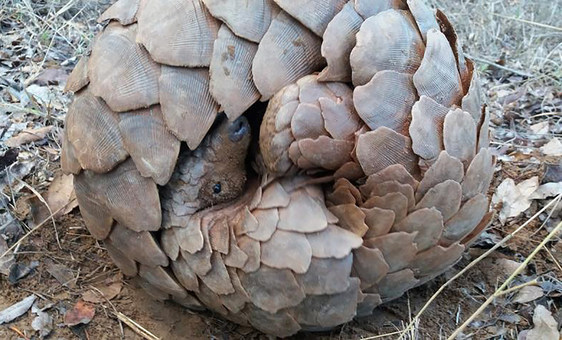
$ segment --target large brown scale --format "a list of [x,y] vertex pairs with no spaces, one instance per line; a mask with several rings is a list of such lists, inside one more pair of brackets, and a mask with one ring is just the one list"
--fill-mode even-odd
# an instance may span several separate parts
[[453,29],[443,12],[430,10],[421,0],[168,0],[119,0],[99,18],[108,24],[97,37],[90,54],[81,59],[69,79],[67,89],[77,94],[67,116],[62,155],[62,170],[75,175],[75,189],[86,226],[94,237],[103,241],[110,255],[124,274],[135,277],[157,299],[172,299],[191,309],[207,308],[230,320],[278,336],[333,327],[372,312],[380,304],[398,297],[409,289],[427,282],[453,265],[491,220],[487,195],[495,161],[488,148],[488,114],[484,111],[477,77],[472,62],[464,57]]

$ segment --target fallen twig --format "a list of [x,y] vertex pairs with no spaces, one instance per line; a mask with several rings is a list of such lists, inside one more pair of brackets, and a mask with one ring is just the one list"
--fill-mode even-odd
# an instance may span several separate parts
[[160,338],[159,338],[149,331],[144,328],[133,320],[128,317],[122,313],[120,312],[116,312],[115,315],[119,320],[126,324],[134,331],[145,339],[150,340],[160,340]]

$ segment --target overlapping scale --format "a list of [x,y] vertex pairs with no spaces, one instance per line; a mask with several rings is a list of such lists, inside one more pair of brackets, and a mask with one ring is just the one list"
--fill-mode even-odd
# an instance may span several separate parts
[[148,1],[142,9],[138,18],[138,30],[137,41],[143,45],[149,51],[152,58],[158,62],[166,65],[196,67],[209,66],[213,49],[213,44],[220,26],[220,22],[213,18],[201,0],[170,0],[165,2],[157,1]]
[[474,65],[473,62],[465,57],[459,42],[458,37],[452,25],[446,15],[441,10],[437,9],[435,12],[436,18],[439,24],[441,31],[446,37],[451,47],[457,63],[457,67],[459,72],[462,84],[463,93],[466,94],[471,80],[474,69]]
[[372,196],[363,204],[363,208],[370,209],[374,207],[386,210],[390,210],[394,212],[394,218],[395,222],[402,220],[406,216],[408,212],[409,202],[408,198],[399,192],[393,192],[387,194],[383,196]]
[[292,314],[299,323],[304,326],[305,331],[309,326],[313,330],[322,327],[331,328],[343,323],[351,321],[356,314],[356,310],[359,287],[359,281],[356,277],[348,279],[350,283],[348,289],[341,293],[327,295],[309,295],[296,307],[292,310]]
[[413,152],[411,148],[411,139],[386,127],[380,127],[373,131],[367,132],[360,135],[358,139],[356,152],[357,158],[362,168],[366,175],[371,175],[383,170],[389,166],[396,164],[400,164],[404,166],[409,173],[414,174],[418,172],[417,163],[417,157]]
[[447,107],[460,103],[463,93],[461,79],[459,74],[455,57],[447,39],[444,34],[435,29],[430,29],[427,33],[427,43],[424,55],[418,70],[414,74],[413,80],[416,88],[419,94],[428,96],[440,104]]
[[416,255],[417,251],[417,246],[414,241],[417,233],[396,232],[370,239],[364,240],[364,245],[369,248],[380,250],[386,262],[389,266],[389,272],[395,272],[406,268]]
[[353,84],[357,86],[367,84],[377,72],[385,70],[392,70],[397,72],[413,74],[421,63],[425,47],[414,21],[409,12],[390,9],[369,18],[365,20],[356,36],[357,42],[350,56],[350,61],[352,70]]
[[222,297],[222,303],[227,309],[233,313],[237,313],[241,311],[250,299],[247,293],[244,288],[243,288],[235,268],[227,268],[234,290],[234,293],[226,295]]
[[320,232],[307,234],[307,238],[312,248],[312,256],[320,258],[343,258],[348,255],[351,251],[353,249],[359,248],[362,244],[362,239],[358,236],[356,234],[334,225],[329,225],[326,229]]
[[488,110],[485,110],[484,115],[483,113],[483,118],[479,126],[478,135],[478,149],[488,148],[490,143],[490,133],[489,129],[490,121],[490,114]]
[[479,193],[486,194],[492,180],[494,171],[494,159],[490,151],[486,148],[480,150],[478,154],[475,156],[467,170],[466,175],[462,183],[463,201],[473,197]]
[[393,226],[391,230],[399,232],[417,233],[414,239],[419,252],[423,251],[437,244],[437,242],[440,238],[443,230],[443,219],[440,211],[434,208],[425,208],[414,211]]
[[390,71],[381,71],[376,73],[372,79],[366,84],[362,86],[358,86],[354,89],[353,96],[354,103],[358,113],[362,120],[373,130],[383,126],[387,127],[399,133],[408,134],[408,129],[412,107],[417,98],[417,93],[412,81],[412,75]]
[[300,285],[303,289],[305,294],[319,295],[328,294],[334,294],[343,292],[347,290],[349,286],[349,278],[353,262],[354,262],[352,253],[341,259],[336,259],[328,258],[324,259],[318,258],[312,258],[308,270],[303,274],[299,274],[295,276]]
[[286,337],[298,332],[301,328],[298,322],[287,312],[283,312],[272,314],[262,309],[248,305],[245,311],[246,315],[248,315],[251,325],[260,331],[280,337]]
[[470,114],[459,109],[449,111],[445,118],[443,128],[443,135],[444,147],[448,154],[459,159],[466,164],[470,163],[475,156],[477,144],[477,134],[476,125]]
[[113,227],[108,239],[105,242],[112,245],[114,248],[118,249],[129,258],[150,267],[162,266],[166,267],[169,263],[168,258],[160,248],[159,245],[151,234],[148,231],[136,232],[117,223]]
[[365,222],[365,214],[357,205],[353,204],[344,204],[331,207],[328,209],[339,219],[339,226],[361,237],[365,235],[369,229],[369,228]]
[[68,139],[68,127],[62,133],[61,140],[61,144],[62,144],[60,160],[63,173],[68,174],[78,174],[82,168],[75,154],[76,152],[73,146]]
[[176,278],[182,286],[186,289],[190,291],[197,292],[199,291],[199,284],[197,276],[190,267],[186,260],[180,254],[177,259],[171,262],[171,268]]
[[266,265],[275,268],[282,269],[287,268],[298,274],[302,274],[306,273],[310,266],[312,255],[312,250],[308,241],[304,234],[281,230],[277,230],[268,241],[261,244],[261,262]]
[[259,43],[269,26],[272,20],[277,14],[279,10],[274,4],[273,0],[203,0],[203,2],[213,16],[221,20],[238,36],[253,42]]
[[368,176],[366,181],[364,185],[360,186],[360,190],[364,196],[368,196],[375,186],[383,182],[396,180],[400,183],[410,185],[414,190],[418,188],[419,183],[402,164],[393,164],[374,174]]
[[201,281],[209,288],[215,293],[219,295],[223,295],[235,293],[235,291],[230,279],[227,269],[221,256],[219,252],[213,252],[211,256],[211,270],[204,275],[200,276]]
[[348,0],[310,0],[301,2],[297,2],[292,0],[274,0],[276,4],[280,6],[284,11],[301,22],[305,26],[321,38],[329,23],[339,11],[340,11],[347,1]]
[[259,45],[247,41],[234,35],[227,26],[223,24],[219,30],[217,39],[214,42],[214,47],[209,70],[210,74],[210,91],[213,97],[221,107],[230,120],[234,120],[250,107],[255,102],[259,99],[260,95],[252,80],[252,76],[251,65]]
[[112,217],[109,213],[109,209],[97,201],[95,196],[86,195],[89,190],[87,185],[75,178],[74,183],[77,199],[82,217],[87,228],[94,238],[101,240],[106,238],[109,234],[114,221]]
[[323,39],[321,47],[321,53],[327,62],[327,66],[318,76],[319,81],[332,81],[351,82],[350,54],[356,42],[355,36],[363,22],[363,18],[356,12],[352,1],[349,1],[335,17],[329,22],[323,35]]
[[97,37],[88,62],[88,74],[90,81],[89,88],[92,94],[103,98],[107,104],[113,111],[120,112],[127,111],[150,106],[158,102],[158,78],[160,74],[160,68],[142,46],[136,43],[137,23],[124,27],[115,22],[111,22]]
[[209,232],[209,236],[211,247],[216,252],[223,254],[228,254],[229,252],[230,237],[229,226],[225,217],[224,219],[220,219],[211,225]]
[[435,11],[428,7],[423,0],[407,0],[407,5],[415,20],[423,38],[427,43],[427,33],[430,29],[434,29],[438,30],[440,29],[439,25],[435,16]]
[[468,92],[462,99],[462,107],[463,111],[469,112],[473,118],[475,122],[479,123],[481,120],[483,107],[481,87],[478,74],[479,73],[473,71],[472,78]]
[[[160,4],[156,1],[120,0],[105,16],[113,20],[100,36],[89,62],[80,62],[70,88],[92,98],[101,109],[93,113],[106,124],[92,133],[100,139],[117,131],[125,152],[117,151],[110,160],[101,156],[98,174],[84,167],[78,156],[85,151],[76,135],[64,140],[63,161],[64,171],[76,174],[75,186],[82,214],[93,236],[104,241],[111,257],[126,275],[141,277],[140,285],[158,300],[171,299],[191,309],[205,307],[230,320],[278,336],[288,336],[300,330],[319,330],[350,321],[356,315],[370,314],[375,307],[440,274],[458,260],[464,250],[492,220],[485,194],[493,173],[494,158],[487,149],[489,114],[483,110],[472,63],[463,56],[453,29],[443,13],[434,13],[419,1],[333,0],[338,5],[316,1],[300,4],[277,0],[287,11],[282,11],[270,0],[175,0]],[[261,126],[260,147],[263,158],[250,158],[261,179],[251,179],[244,194],[230,202],[201,210],[196,197],[206,170],[199,163],[188,161],[193,157],[218,157],[216,146],[201,142],[222,109],[232,120],[258,99],[258,88],[264,101],[273,95]],[[150,93],[138,100],[107,92],[103,100],[92,96],[87,81],[103,74],[113,76],[117,57],[137,56],[137,71],[148,65],[142,78],[122,76],[113,86],[142,83],[156,90],[156,102]],[[431,82],[456,77],[460,86],[445,86],[441,93],[423,93],[417,75],[441,69]],[[172,134],[189,144],[174,170],[180,143]],[[158,66],[136,41],[146,44],[156,60],[173,59]],[[301,76],[321,70],[323,53],[329,64],[320,75]],[[188,28],[203,34],[174,37]],[[120,115],[111,112],[124,103],[138,108],[119,109]],[[181,68],[187,60],[205,68]],[[330,11],[304,12],[303,8],[326,8]],[[351,86],[331,81],[355,82],[355,97]],[[161,206],[156,183],[163,185]],[[71,112],[67,132],[74,125]],[[202,46],[187,51],[185,46]],[[126,28],[118,25],[130,21]]]
[[302,289],[299,285],[293,273],[287,269],[276,269],[263,265],[257,271],[250,273],[239,272],[240,281],[248,294],[252,303],[258,307],[270,313],[275,313],[281,309],[298,305],[306,296]]
[[443,239],[441,243],[448,245],[454,242],[461,240],[471,232],[484,217],[488,210],[489,204],[488,199],[482,194],[478,194],[467,201],[456,214],[447,221],[442,235]]
[[415,277],[414,272],[410,269],[405,269],[400,271],[388,274],[380,281],[377,287],[383,303],[394,299],[402,295],[406,291],[414,287],[418,284],[419,280]]
[[111,245],[111,243],[105,243],[105,247],[107,250],[109,255],[118,268],[122,271],[124,275],[131,276],[135,276],[138,272],[137,263],[122,252],[118,249]]
[[88,75],[88,66],[89,56],[85,55],[80,58],[78,62],[68,77],[66,81],[66,86],[65,84],[64,92],[70,92],[75,93],[79,91],[87,85],[88,85],[90,81]]
[[188,295],[186,291],[173,277],[167,270],[160,266],[152,267],[146,265],[140,264],[138,273],[140,277],[153,286],[158,289],[166,293],[176,297],[183,298]]
[[107,20],[115,20],[119,21],[123,25],[128,25],[136,22],[137,18],[136,16],[141,2],[141,0],[119,0],[102,13],[97,20],[99,24]]
[[414,273],[420,277],[428,275],[434,276],[440,273],[447,268],[451,266],[460,259],[460,257],[465,248],[457,243],[455,243],[448,247],[436,246],[418,254],[412,263],[412,267],[415,268]]
[[454,215],[459,210],[461,202],[462,190],[461,185],[457,182],[453,180],[447,180],[436,185],[428,191],[418,203],[415,208],[416,210],[424,208],[434,208],[440,211],[444,221],[446,221]]
[[376,248],[372,248],[363,246],[353,251],[354,257],[353,266],[354,274],[361,279],[361,289],[363,290],[376,284],[382,280],[388,273],[390,268],[388,263],[385,260],[382,251]]
[[210,83],[209,70],[201,68],[183,68],[163,66],[161,75],[159,80],[160,88],[160,102],[163,115],[167,128],[177,137],[182,141],[186,141],[190,149],[194,150],[200,144],[215,120],[218,113],[219,107],[213,98],[209,90]]
[[124,147],[123,140],[118,127],[119,118],[117,114],[111,111],[109,107],[98,97],[92,96],[88,91],[77,96],[69,108],[68,114],[66,120],[68,142],[73,146],[67,154],[69,163],[69,167],[74,173],[78,167],[72,161],[73,156],[78,160],[82,168],[86,170],[91,170],[98,173],[103,173],[112,169],[126,158],[128,154]]
[[426,160],[434,160],[444,148],[443,141],[443,125],[445,117],[449,111],[449,109],[439,104],[429,97],[422,95],[419,100],[413,105],[411,113],[412,119],[409,128],[409,134],[412,140],[412,148],[415,153]]
[[464,174],[463,164],[456,158],[450,156],[446,151],[442,151],[434,164],[427,170],[416,191],[416,200],[419,201],[427,191],[434,187],[434,186],[447,180],[452,180],[459,183],[462,181]]
[[362,209],[365,214],[365,222],[370,229],[365,233],[364,238],[366,239],[384,235],[388,233],[393,225],[395,220],[395,215],[394,211],[386,209],[382,209],[377,207],[373,207],[368,209],[362,207]]
[[99,220],[105,220],[110,216],[125,227],[138,232],[145,231],[155,231],[159,229],[161,224],[161,218],[160,201],[156,185],[151,179],[142,177],[136,168],[134,163],[130,158],[107,174],[97,174],[90,171],[84,171],[75,177],[75,188],[78,202],[94,201],[103,211],[90,210],[88,204],[81,204],[92,216]]
[[173,171],[179,154],[180,146],[180,141],[175,138],[169,131],[164,122],[162,113],[159,106],[154,106],[143,110],[120,114],[120,118],[119,127],[123,140],[124,147],[130,155],[141,175],[145,177],[152,177],[157,184],[164,185],[169,181]]
[[407,9],[406,2],[403,0],[355,0],[355,10],[364,18],[368,18],[386,10],[391,9]]
[[255,85],[261,94],[263,101],[270,99],[274,94],[285,86],[296,81],[304,76],[320,69],[325,64],[320,52],[321,44],[321,39],[315,35],[286,13],[282,11],[272,21],[259,46],[252,65],[252,73]]

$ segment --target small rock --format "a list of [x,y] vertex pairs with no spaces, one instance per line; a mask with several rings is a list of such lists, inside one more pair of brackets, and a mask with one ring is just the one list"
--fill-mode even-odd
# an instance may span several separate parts
[[553,317],[550,311],[541,305],[537,305],[534,311],[533,320],[534,327],[529,330],[526,334],[525,340],[559,340],[559,333],[557,329],[557,322]]

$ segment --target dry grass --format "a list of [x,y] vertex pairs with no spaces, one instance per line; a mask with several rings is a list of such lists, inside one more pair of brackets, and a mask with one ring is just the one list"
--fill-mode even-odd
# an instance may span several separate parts
[[[437,0],[431,2],[435,7],[442,8],[454,25],[463,43],[465,51],[470,55],[477,58],[501,64],[516,70],[533,75],[535,79],[554,85],[561,86],[562,70],[562,28],[560,24],[560,13],[562,9],[561,1],[521,0]],[[484,70],[489,66],[484,63],[480,63],[480,70]],[[516,19],[521,19],[529,22],[523,22]],[[549,28],[540,25],[550,26]]]

